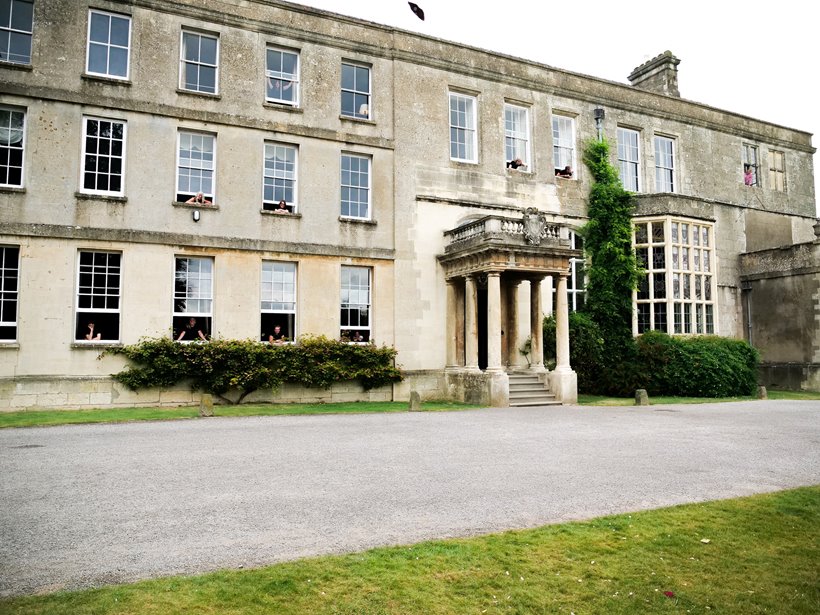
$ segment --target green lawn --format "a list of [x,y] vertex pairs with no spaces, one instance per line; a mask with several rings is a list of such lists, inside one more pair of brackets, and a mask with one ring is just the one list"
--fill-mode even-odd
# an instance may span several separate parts
[[[163,407],[69,410],[31,410],[11,412],[0,412],[0,428],[43,426],[71,424],[120,422],[152,420],[189,419],[200,417],[198,407]],[[404,412],[409,408],[407,402],[352,402],[346,403],[293,404],[221,405],[214,406],[214,416],[261,416],[284,415]],[[650,404],[685,404],[751,400],[756,397],[712,398],[650,397]],[[580,394],[578,401],[579,405],[634,406],[634,398],[615,398],[603,396]],[[479,407],[473,404],[443,401],[422,402],[422,410],[428,412],[461,410]],[[781,391],[769,391],[769,399],[820,400],[820,392],[803,391],[799,392]]]
[[[87,423],[98,423],[199,418],[199,407],[165,407],[71,410],[34,410],[0,413],[0,428],[42,426]],[[305,404],[214,405],[214,416],[259,416],[282,415],[403,412],[408,410],[408,402],[353,402],[349,403]],[[436,411],[460,410],[477,407],[474,405],[442,401],[440,402],[423,402],[420,409],[427,412]]]
[[179,614],[344,614],[353,615],[536,614],[547,613],[621,615],[640,613],[743,614],[782,613],[811,615],[820,612],[820,486],[747,498],[689,505],[467,539],[430,542],[409,546],[376,549],[352,555],[314,558],[254,570],[226,571],[194,577],[174,577],[94,590],[0,601],[0,614],[170,615]]

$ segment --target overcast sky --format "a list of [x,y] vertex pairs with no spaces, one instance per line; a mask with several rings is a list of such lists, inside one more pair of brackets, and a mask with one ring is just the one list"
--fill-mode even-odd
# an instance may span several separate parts
[[[817,148],[820,131],[820,39],[815,11],[807,0],[751,0],[743,2],[728,0],[692,0],[670,3],[653,0],[580,0],[556,2],[545,0],[415,0],[425,13],[425,21],[418,20],[404,0],[301,0],[301,4],[544,63],[559,68],[624,83],[634,67],[668,49],[679,58],[679,89],[683,98],[815,134],[812,144]],[[820,177],[820,156],[814,155],[816,191]]]

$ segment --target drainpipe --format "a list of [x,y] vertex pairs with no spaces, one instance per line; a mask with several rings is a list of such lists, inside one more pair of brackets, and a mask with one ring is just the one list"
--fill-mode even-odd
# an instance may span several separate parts
[[741,291],[745,298],[746,311],[747,331],[747,342],[752,346],[752,323],[751,300],[752,282],[747,280],[748,281],[741,281]]

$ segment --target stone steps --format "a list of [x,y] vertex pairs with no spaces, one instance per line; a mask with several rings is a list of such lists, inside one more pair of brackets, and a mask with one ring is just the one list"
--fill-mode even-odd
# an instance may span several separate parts
[[509,403],[510,407],[552,405],[560,405],[560,402],[556,400],[555,395],[550,393],[545,384],[540,381],[537,375],[529,374],[513,373],[509,375]]

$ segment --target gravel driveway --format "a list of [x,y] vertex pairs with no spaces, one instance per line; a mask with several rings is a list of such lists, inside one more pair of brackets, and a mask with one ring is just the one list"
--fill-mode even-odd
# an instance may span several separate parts
[[477,534],[689,502],[732,497],[820,483],[820,401],[759,401],[738,403],[620,408],[570,407],[488,409],[458,412],[238,418],[0,430],[0,595],[72,589],[158,576],[264,564],[318,554],[345,552],[435,538]]

